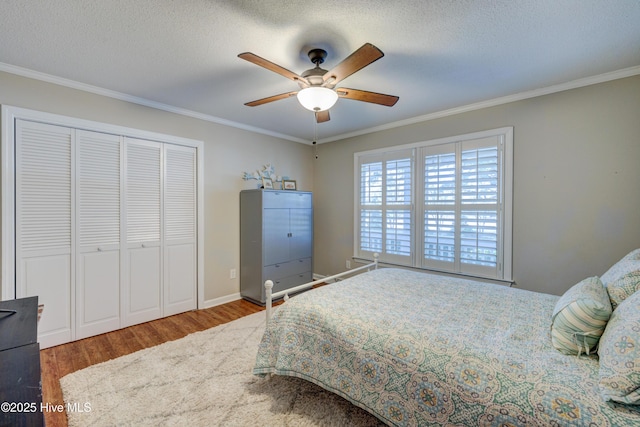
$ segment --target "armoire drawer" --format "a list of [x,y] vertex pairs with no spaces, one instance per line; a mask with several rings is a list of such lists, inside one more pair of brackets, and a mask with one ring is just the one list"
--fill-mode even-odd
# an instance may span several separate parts
[[311,258],[303,258],[287,262],[270,265],[264,267],[264,273],[265,279],[269,279],[273,280],[306,272],[311,270]]
[[306,283],[311,282],[312,277],[312,273],[309,271],[289,276],[273,280],[274,284],[272,291],[273,293],[288,289]]

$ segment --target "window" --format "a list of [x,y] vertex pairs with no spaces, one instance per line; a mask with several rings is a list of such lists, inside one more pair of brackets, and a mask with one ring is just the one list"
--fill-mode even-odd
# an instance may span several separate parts
[[359,171],[359,185],[358,212],[358,236],[360,255],[372,258],[374,253],[385,254],[385,259],[391,262],[406,265],[411,265],[413,244],[412,225],[413,187],[413,150],[403,150],[380,155],[362,156]]
[[511,249],[512,127],[493,130],[390,149],[355,154],[357,199],[355,225],[355,257],[371,259],[374,253],[379,253],[382,262],[503,280],[511,280]]

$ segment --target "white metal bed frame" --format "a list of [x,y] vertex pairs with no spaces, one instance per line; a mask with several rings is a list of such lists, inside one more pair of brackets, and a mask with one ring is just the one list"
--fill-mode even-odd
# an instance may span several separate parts
[[274,284],[272,280],[265,281],[266,313],[268,323],[271,317],[273,300],[284,296],[285,303],[290,298],[288,294],[298,292],[309,289],[313,286],[319,284],[345,276],[354,273],[364,270],[370,271],[372,268],[377,270],[379,254],[375,253],[373,262],[369,264],[349,270],[311,282],[306,283],[278,292],[272,293],[272,291]]

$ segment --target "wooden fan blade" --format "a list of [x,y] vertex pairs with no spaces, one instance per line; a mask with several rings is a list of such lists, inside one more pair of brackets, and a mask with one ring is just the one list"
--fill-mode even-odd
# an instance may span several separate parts
[[254,54],[249,52],[245,52],[238,55],[238,57],[274,72],[294,81],[298,82],[302,82],[308,86],[309,82],[303,77],[289,70],[274,63]]
[[329,86],[332,87],[340,81],[370,64],[383,57],[384,55],[382,51],[370,43],[366,43],[354,52],[331,70],[324,74],[323,79],[325,86]]
[[320,111],[315,113],[316,121],[317,123],[321,123],[326,122],[330,120],[330,117],[329,110],[323,110],[325,111]]
[[291,97],[296,95],[298,93],[295,91],[293,92],[289,92],[276,95],[249,102],[245,103],[244,105],[252,107],[262,105],[271,102]]
[[400,97],[395,96],[372,92],[354,89],[346,88],[339,88],[335,90],[339,96],[339,97],[349,99],[371,103],[373,103],[391,107],[396,104]]

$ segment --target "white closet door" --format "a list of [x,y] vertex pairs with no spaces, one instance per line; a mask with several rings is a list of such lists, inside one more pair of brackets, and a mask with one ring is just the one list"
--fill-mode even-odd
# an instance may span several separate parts
[[121,155],[121,138],[115,135],[77,130],[76,135],[77,240],[76,311],[76,340],[120,328],[120,255]]
[[154,142],[129,138],[125,138],[125,170],[126,250],[122,300],[124,322],[123,327],[155,319],[162,316],[162,257],[161,251],[162,185],[162,145]]
[[197,305],[196,300],[196,159],[195,148],[164,144],[165,171],[164,178],[164,286],[164,316],[195,309]]
[[16,297],[39,296],[39,303],[44,304],[44,311],[38,326],[39,342],[43,348],[70,341],[72,337],[71,293],[73,277],[72,243],[73,239],[72,224],[74,220],[72,206],[74,201],[73,194],[72,146],[73,130],[63,127],[18,120],[16,124],[15,146],[16,150]]

